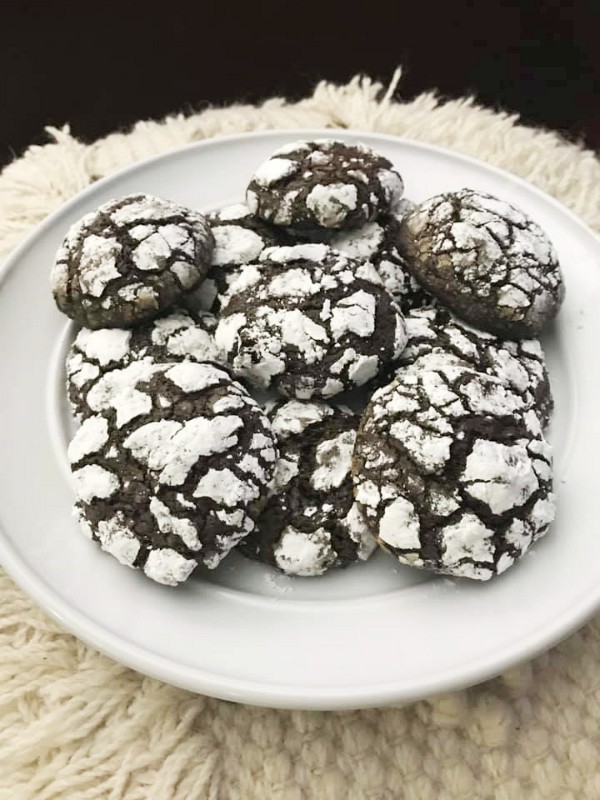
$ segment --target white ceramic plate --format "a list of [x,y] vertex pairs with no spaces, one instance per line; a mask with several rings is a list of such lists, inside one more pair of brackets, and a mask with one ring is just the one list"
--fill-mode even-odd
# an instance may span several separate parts
[[127,570],[82,536],[70,513],[72,499],[65,456],[69,421],[64,397],[62,360],[69,333],[52,300],[47,277],[57,247],[70,223],[109,198],[142,190],[205,210],[241,199],[252,170],[278,146],[298,138],[331,135],[325,131],[287,131],[229,137],[198,144],[136,165],[91,187],[46,220],[5,265],[0,293],[0,449],[3,465],[0,476],[0,560],[19,585],[66,628],[91,645],[135,669],[188,689],[232,700],[271,706],[310,708],[354,708],[417,698],[480,681],[546,648],[581,624],[600,604],[600,526],[597,520],[600,380],[600,241],[571,213],[549,197],[511,175],[455,153],[391,137],[335,132],[339,138],[366,142],[392,160],[405,178],[407,196],[418,201],[435,193],[467,186],[494,193],[522,207],[549,232],[558,250],[566,278],[567,298],[556,328],[544,339],[557,406],[552,427],[559,515],[551,531],[522,562],[501,577],[483,584],[430,577],[400,566],[382,552],[367,563],[318,578],[287,578],[232,554],[214,574],[206,570],[177,590],[155,585],[138,572]]

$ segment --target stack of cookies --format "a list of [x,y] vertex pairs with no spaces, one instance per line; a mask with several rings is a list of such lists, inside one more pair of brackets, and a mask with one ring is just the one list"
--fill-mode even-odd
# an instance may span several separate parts
[[554,516],[551,449],[544,435],[553,406],[542,349],[536,337],[558,312],[564,291],[556,253],[542,229],[514,206],[471,188],[445,193],[417,205],[403,198],[403,178],[387,159],[363,145],[326,139],[291,143],[275,152],[253,175],[242,203],[205,215],[146,194],[108,202],[70,228],[51,273],[56,305],[80,326],[66,360],[68,399],[80,425],[69,448],[76,495],[75,509],[83,531],[126,566],[141,568],[151,579],[173,586],[187,580],[199,563],[214,569],[232,549],[293,576],[315,576],[369,557],[379,546],[404,564],[449,575],[484,580],[505,570],[548,530]]

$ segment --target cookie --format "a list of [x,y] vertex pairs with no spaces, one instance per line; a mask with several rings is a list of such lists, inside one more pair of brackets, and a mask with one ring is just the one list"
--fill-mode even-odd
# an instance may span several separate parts
[[252,214],[245,204],[233,204],[207,215],[215,243],[211,259],[211,265],[205,278],[196,289],[186,295],[183,300],[185,306],[192,309],[201,309],[218,313],[224,297],[244,266],[256,262],[265,248],[289,243],[289,237],[282,230],[269,225]]
[[526,396],[496,378],[473,371],[445,353],[430,357],[427,370],[409,366],[393,383],[374,394],[359,427],[354,454],[355,497],[380,545],[405,564],[448,575],[485,580],[508,569],[547,530],[554,517],[551,448],[542,436],[540,423]]
[[213,569],[241,539],[253,530],[256,518],[265,500],[277,457],[275,442],[270,423],[254,399],[222,369],[213,364],[186,362],[174,365],[154,365],[136,361],[143,370],[129,392],[107,396],[101,413],[86,418],[74,437],[68,450],[77,500],[74,508],[84,533],[125,565],[142,569],[149,578],[173,586],[186,580],[199,562]]
[[405,319],[408,336],[408,343],[398,360],[400,373],[408,365],[418,363],[423,365],[430,353],[451,353],[463,364],[477,371],[499,378],[517,392],[529,395],[544,427],[548,424],[553,406],[553,399],[543,350],[538,339],[505,340],[474,328],[463,322],[446,309],[438,307],[417,309],[406,314]]
[[[329,239],[329,245],[352,258],[364,261],[368,260],[375,266],[381,278],[383,285],[403,312],[416,308],[433,304],[434,298],[425,291],[407,269],[406,261],[400,250],[400,227],[402,215],[385,215],[355,230],[339,232]],[[415,206],[401,201],[406,213]]]
[[[179,309],[171,314],[132,329],[106,328],[95,330],[84,328],[80,330],[69,350],[65,363],[67,378],[67,396],[74,416],[80,420],[94,413],[87,401],[88,392],[98,380],[113,370],[122,370],[134,362],[143,361],[150,364],[176,362],[186,359],[199,362],[209,361],[220,362],[222,358],[214,341],[214,333],[217,322],[215,317],[207,312],[190,313]],[[131,372],[137,375],[135,366]]]
[[352,455],[359,418],[348,410],[318,402],[291,400],[277,403],[268,414],[279,444],[279,455],[270,497],[253,532],[240,543],[238,550],[248,557],[274,566],[284,573],[300,576],[316,576],[336,567],[344,567],[358,560],[366,560],[377,546],[353,498],[351,471]]
[[552,244],[540,226],[517,208],[488,194],[467,189],[431,197],[405,218],[401,227],[402,248],[407,260],[407,266],[419,283],[459,316],[477,327],[505,338],[527,338],[537,336],[557,314],[564,297],[564,288],[557,256]]
[[110,201],[85,216],[72,226],[58,251],[51,273],[51,285],[55,301],[61,311],[84,327],[95,329],[106,327],[131,327],[162,314],[179,302],[184,294],[199,284],[208,270],[214,242],[207,220],[203,215],[163,199],[141,194]]
[[232,296],[223,310],[215,335],[215,340],[235,373],[259,388],[272,388],[281,394],[300,399],[327,398],[364,384],[384,370],[401,352],[406,342],[405,326],[401,312],[381,285],[375,268],[368,263],[362,265],[321,243],[265,249],[260,264],[246,267],[232,287]]
[[271,223],[300,231],[327,229],[343,229],[360,227],[380,213],[389,212],[399,201],[404,189],[402,179],[389,160],[360,143],[352,144],[331,139],[319,139],[312,141],[297,141],[280,148],[255,171],[246,193],[246,202],[252,213]]

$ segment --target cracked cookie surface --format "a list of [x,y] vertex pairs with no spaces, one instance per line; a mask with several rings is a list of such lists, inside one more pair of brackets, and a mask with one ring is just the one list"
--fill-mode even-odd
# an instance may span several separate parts
[[256,529],[239,544],[238,550],[250,558],[275,566],[284,573],[301,576],[315,576],[337,567],[344,567],[357,560],[366,560],[377,546],[353,498],[351,463],[359,417],[349,410],[317,402],[292,400],[278,402],[268,413],[278,442],[279,454],[270,497],[258,520]]
[[379,544],[405,564],[453,576],[485,580],[508,569],[546,531],[554,518],[551,448],[541,434],[541,425],[526,396],[514,390],[496,378],[476,372],[457,363],[452,355],[431,354],[427,368],[406,367],[393,383],[375,393],[363,417],[357,436],[353,466],[356,498]]
[[361,226],[379,214],[390,211],[400,201],[403,191],[402,179],[389,160],[362,144],[351,144],[331,139],[320,139],[312,141],[297,141],[280,148],[256,170],[247,189],[246,202],[251,211],[266,221],[300,231],[353,228]]
[[370,261],[375,267],[381,278],[383,285],[404,313],[412,309],[432,304],[434,299],[416,280],[407,269],[406,261],[401,251],[400,238],[400,227],[403,217],[415,208],[413,203],[403,198],[396,213],[381,216],[357,229],[339,232],[327,240],[330,246],[357,260]]
[[196,289],[186,295],[183,299],[184,306],[194,309],[201,309],[218,313],[226,294],[244,266],[256,262],[265,248],[290,243],[290,238],[283,230],[270,225],[252,214],[246,205],[241,203],[229,205],[207,215],[215,243],[211,258],[211,264],[206,277]]
[[[186,580],[199,562],[213,569],[230,550],[254,528],[254,522],[266,498],[277,455],[275,441],[269,421],[255,401],[222,369],[213,364],[186,362],[174,365],[137,362],[139,369],[136,382],[130,382],[127,392],[118,382],[104,387],[100,412],[84,420],[68,449],[77,501],[75,507],[83,532],[126,566],[141,568],[150,579],[173,586]],[[106,378],[119,373],[115,369]]]
[[557,256],[552,244],[540,226],[517,208],[488,194],[467,189],[431,197],[405,218],[401,227],[402,248],[407,260],[407,266],[420,283],[456,314],[476,326],[505,338],[526,338],[537,335],[558,312],[564,296],[564,288]]
[[399,309],[382,286],[375,268],[371,264],[356,262],[323,244],[305,244],[291,247],[269,248],[263,252],[260,264],[246,267],[233,285],[231,297],[223,310],[215,335],[216,341],[235,373],[261,389],[273,388],[280,393],[300,399],[327,398],[364,384],[377,375],[400,354],[406,343],[404,319]]
[[[165,317],[158,318],[132,329],[108,328],[93,330],[84,328],[79,331],[66,356],[67,394],[71,409],[75,417],[80,420],[96,412],[88,400],[88,393],[98,381],[113,370],[122,370],[137,362],[156,364],[189,360],[200,362],[208,361],[221,362],[222,358],[214,340],[217,319],[207,311],[194,313],[178,310]],[[132,366],[129,373],[136,376],[140,367]]]
[[165,313],[204,278],[209,266],[214,240],[206,218],[201,214],[159,198],[141,194],[110,201],[85,216],[71,227],[58,251],[51,273],[51,285],[56,304],[61,311],[83,326],[94,329],[105,327],[130,327]]
[[478,372],[488,374],[505,382],[516,392],[529,395],[544,427],[548,424],[553,406],[553,399],[543,349],[538,339],[506,340],[474,328],[459,319],[450,312],[438,306],[427,308],[415,309],[405,315],[408,343],[398,360],[400,374],[407,365],[416,364],[426,365],[428,356],[433,353],[448,353],[453,355],[462,363]]

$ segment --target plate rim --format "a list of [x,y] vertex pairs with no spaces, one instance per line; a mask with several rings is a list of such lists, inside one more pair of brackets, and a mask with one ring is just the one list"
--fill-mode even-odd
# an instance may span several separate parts
[[[8,574],[29,597],[65,629],[96,650],[141,673],[196,693],[205,693],[218,698],[271,707],[306,709],[339,709],[371,707],[402,701],[410,701],[469,686],[497,675],[507,668],[523,662],[553,646],[580,627],[600,608],[600,584],[596,592],[588,592],[533,636],[528,635],[524,646],[517,641],[497,655],[495,651],[459,670],[410,683],[404,679],[398,683],[390,682],[368,686],[332,688],[290,686],[229,677],[180,664],[175,665],[170,659],[127,641],[64,602],[44,578],[29,567],[0,526],[0,562]],[[572,210],[550,194],[509,171],[457,150],[396,135],[356,129],[314,128],[282,128],[213,137],[171,149],[129,165],[91,184],[46,216],[0,264],[0,291],[5,278],[19,263],[30,247],[61,217],[97,191],[156,162],[185,156],[188,152],[252,138],[268,139],[288,135],[295,138],[349,136],[402,144],[462,161],[491,172],[526,189],[567,216],[596,247],[600,246],[600,236]]]

